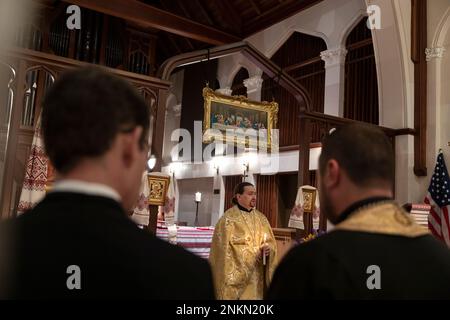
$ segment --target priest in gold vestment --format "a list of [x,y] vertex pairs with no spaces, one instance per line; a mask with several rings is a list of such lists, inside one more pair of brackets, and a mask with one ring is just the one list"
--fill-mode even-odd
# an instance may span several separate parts
[[256,194],[254,186],[246,181],[236,186],[233,199],[234,206],[225,212],[216,225],[211,246],[210,261],[212,268],[217,298],[225,300],[250,300],[263,298],[265,288],[269,285],[276,261],[276,242],[272,230],[268,221],[262,213],[255,209],[256,203]]

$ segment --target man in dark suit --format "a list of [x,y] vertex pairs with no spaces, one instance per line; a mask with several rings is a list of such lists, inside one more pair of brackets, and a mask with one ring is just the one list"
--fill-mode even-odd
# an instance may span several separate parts
[[180,248],[169,244],[140,229],[125,214],[136,204],[142,175],[148,158],[149,121],[150,117],[149,108],[135,90],[126,82],[97,68],[83,68],[63,75],[48,92],[43,105],[42,130],[46,153],[57,172],[57,181],[45,198],[30,211],[2,226],[4,234],[9,234],[9,271],[11,275],[8,288],[3,288],[4,298],[83,298],[128,297],[159,299],[215,299],[211,274],[208,262]]
[[389,140],[381,130],[370,126],[352,125],[338,129],[325,138],[319,160],[319,189],[321,208],[328,219],[335,224],[335,229],[325,235],[292,249],[281,262],[275,273],[267,298],[274,299],[450,299],[450,251],[416,223],[393,199],[394,172],[395,164],[393,150]]

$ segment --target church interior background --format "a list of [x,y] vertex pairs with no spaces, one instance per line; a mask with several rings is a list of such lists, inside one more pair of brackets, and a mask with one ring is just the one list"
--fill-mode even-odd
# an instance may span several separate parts
[[[301,0],[291,1],[265,0],[177,1],[159,0],[126,1],[34,0],[27,3],[31,9],[27,19],[22,19],[8,39],[2,39],[0,51],[0,213],[2,219],[16,216],[21,207],[21,196],[26,185],[44,188],[52,182],[51,166],[47,163],[37,136],[42,99],[46,91],[63,71],[88,64],[100,65],[133,84],[145,99],[151,111],[151,147],[155,162],[152,171],[164,173],[171,178],[169,211],[180,228],[179,243],[184,232],[196,227],[209,233],[223,213],[230,207],[233,187],[242,180],[255,184],[258,193],[257,208],[266,215],[282,248],[289,247],[292,238],[307,236],[315,226],[309,216],[300,232],[288,227],[290,214],[295,204],[298,186],[316,186],[316,173],[321,137],[333,128],[355,120],[383,127],[395,146],[396,165],[395,198],[400,203],[423,203],[439,149],[450,162],[450,89],[450,4],[448,0]],[[277,161],[276,168],[266,168],[257,150],[212,144],[202,143],[204,112],[203,88],[206,84],[220,96],[236,96],[256,102],[273,101],[278,103],[277,125],[279,142],[269,155]],[[80,29],[67,27],[69,5],[79,6],[82,19]],[[327,230],[327,221],[321,217],[318,229]],[[178,138],[181,131],[193,138],[189,141]],[[201,156],[207,150],[214,156],[207,159]],[[157,213],[150,208],[150,219]],[[380,11],[368,12],[370,6]]]

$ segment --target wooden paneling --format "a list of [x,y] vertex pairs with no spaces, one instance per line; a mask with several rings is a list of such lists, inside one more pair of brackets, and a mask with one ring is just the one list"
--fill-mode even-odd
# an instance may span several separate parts
[[414,127],[418,134],[414,138],[414,173],[418,176],[427,176],[426,159],[427,113],[427,64],[425,55],[425,51],[427,44],[427,0],[411,0],[411,58],[414,64]]
[[296,232],[295,229],[283,228],[273,228],[273,231],[277,245],[277,260],[280,261],[282,260],[286,253],[296,245],[296,242],[294,241]]
[[[324,62],[320,58],[320,52],[326,50],[326,44],[322,39],[301,33],[295,32],[279,49],[271,59],[287,72],[305,88],[311,100],[311,110],[323,112],[324,104],[325,76]],[[279,103],[278,127],[280,130],[279,142],[280,146],[299,145],[299,137],[298,133],[299,123],[298,115],[300,107],[295,98],[286,90],[278,85],[276,78],[271,78],[264,74],[263,77],[264,80],[262,88],[262,100],[271,101],[273,99]],[[312,141],[317,142],[318,140],[316,127],[312,127],[312,131],[313,137]]]
[[371,32],[366,25],[367,18],[363,18],[354,28],[349,35],[346,41],[346,47],[348,51],[345,64],[345,83],[344,106],[344,117],[350,119],[376,124],[379,124],[379,114],[378,89],[376,67]]
[[[189,65],[184,68],[184,72],[183,91],[182,95],[183,99],[182,103],[183,107],[181,111],[180,128],[188,130],[193,138],[191,141],[191,150],[197,150],[197,144],[195,140],[196,136],[195,129],[195,122],[202,122],[204,118],[204,99],[202,93],[202,91],[207,82],[211,84],[215,83],[215,78],[217,67],[217,60],[213,60],[209,62],[200,63]],[[191,160],[194,161],[194,152],[191,152]],[[188,155],[185,154],[180,156],[186,157]]]
[[235,176],[224,176],[225,196],[225,200],[224,211],[228,210],[230,208],[235,204],[232,203],[232,199],[234,194],[234,189],[236,185],[242,182],[243,178],[240,174]]
[[273,227],[277,227],[278,219],[278,182],[279,180],[277,175],[258,175],[256,179],[257,203],[256,208],[266,216],[272,228]]

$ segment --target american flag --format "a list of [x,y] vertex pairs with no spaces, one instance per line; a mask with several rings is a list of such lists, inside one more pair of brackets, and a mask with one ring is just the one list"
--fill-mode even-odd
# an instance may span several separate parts
[[440,151],[437,158],[437,162],[435,168],[428,191],[427,195],[425,198],[424,202],[431,205],[431,209],[428,218],[428,226],[433,235],[445,243],[450,247],[450,227],[449,216],[450,194],[450,180],[444,159],[442,151]]

